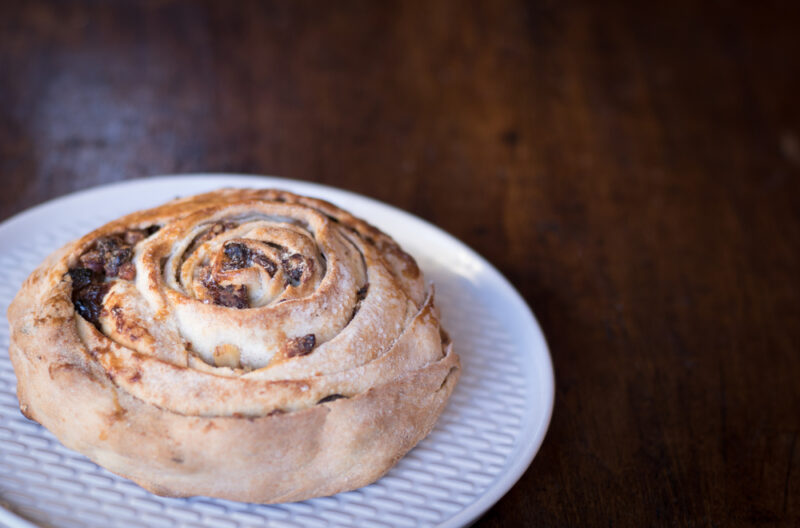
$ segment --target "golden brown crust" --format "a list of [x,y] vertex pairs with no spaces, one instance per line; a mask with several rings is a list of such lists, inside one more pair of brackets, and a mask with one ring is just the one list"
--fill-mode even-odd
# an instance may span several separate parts
[[73,242],[48,257],[27,280],[7,311],[12,331],[10,354],[18,379],[18,395],[23,412],[49,429],[67,446],[158,494],[173,496],[203,495],[262,503],[293,501],[354,489],[376,480],[431,431],[459,376],[459,360],[439,324],[438,314],[416,263],[387,235],[329,203],[280,191],[227,189],[178,200],[121,218]]

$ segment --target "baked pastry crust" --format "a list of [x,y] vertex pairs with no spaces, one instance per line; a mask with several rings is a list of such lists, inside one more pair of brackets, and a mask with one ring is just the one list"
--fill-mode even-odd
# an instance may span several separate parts
[[416,263],[386,234],[327,202],[275,190],[226,189],[181,199],[113,221],[51,254],[27,279],[7,311],[11,329],[10,355],[17,377],[21,412],[49,429],[64,445],[157,494],[178,497],[201,495],[258,503],[297,501],[359,488],[376,480],[431,431],[459,377],[459,359],[440,325],[432,288],[428,292]]

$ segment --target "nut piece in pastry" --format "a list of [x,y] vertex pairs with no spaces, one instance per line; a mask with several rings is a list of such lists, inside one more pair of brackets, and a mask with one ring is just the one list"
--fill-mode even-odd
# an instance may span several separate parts
[[155,493],[170,496],[201,495],[259,503],[296,501],[358,488],[376,480],[431,431],[459,377],[459,360],[439,321],[433,298],[414,260],[384,233],[329,203],[281,191],[227,189],[173,201],[111,222],[50,255],[26,280],[7,312],[12,332],[10,354],[18,380],[18,396],[22,412],[51,431],[66,446]]

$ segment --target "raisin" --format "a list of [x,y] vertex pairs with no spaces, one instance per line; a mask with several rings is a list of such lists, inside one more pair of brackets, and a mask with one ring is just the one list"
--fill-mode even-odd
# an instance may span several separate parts
[[240,309],[245,308],[249,308],[249,299],[247,287],[243,285],[235,285],[223,286],[219,285],[213,277],[209,269],[205,269],[200,280],[214,304]]
[[218,287],[213,294],[215,304],[240,309],[249,308],[249,298],[247,288],[245,285],[230,285],[223,287]]
[[[137,230],[131,230],[121,235],[112,235],[99,238],[91,249],[82,255],[79,259],[82,267],[87,268],[99,274],[104,274],[109,277],[116,277],[119,273],[121,267],[132,259],[133,253],[132,246],[124,240],[140,241],[144,236],[144,232]],[[130,275],[129,268],[125,274]]]
[[303,356],[309,354],[313,349],[316,344],[316,339],[314,334],[307,334],[307,335],[289,340],[286,347],[286,354],[288,358],[299,356]]
[[102,283],[92,283],[79,290],[73,290],[72,298],[75,309],[82,317],[96,326],[99,326],[99,317],[102,310],[102,302],[109,289],[109,285]]
[[342,399],[347,398],[347,397],[341,394],[332,394],[330,395],[325,397],[319,400],[317,403],[318,404],[326,403],[338,400],[338,399]]
[[270,276],[273,276],[277,268],[274,262],[258,251],[254,251],[244,244],[237,242],[230,242],[225,244],[224,249],[225,258],[222,265],[222,271],[227,271],[245,268],[256,264],[260,265],[268,272]]
[[245,245],[241,243],[227,243],[224,247],[224,251],[225,259],[223,263],[223,271],[241,269],[247,267],[251,254],[250,249]]
[[119,273],[120,267],[131,260],[133,253],[132,249],[128,246],[124,246],[120,247],[117,247],[106,252],[105,257],[104,269],[107,276],[110,277],[116,277]]
[[84,254],[79,258],[80,264],[85,268],[87,268],[97,273],[104,273],[104,261],[102,252],[98,250],[90,250]]
[[251,258],[252,262],[260,265],[266,270],[270,277],[274,276],[275,272],[277,271],[277,267],[275,263],[264,255],[260,253],[254,253]]
[[289,257],[282,260],[282,266],[292,285],[297,285],[301,278],[305,268],[305,261],[301,254],[294,254]]
[[369,283],[365,283],[358,291],[357,289],[357,301],[362,301],[366,296],[369,287]]
[[118,276],[121,279],[131,281],[135,279],[136,275],[136,267],[132,262],[128,261],[123,264],[119,269]]
[[356,302],[352,313],[350,317],[350,322],[356,316],[360,309],[362,302],[366,297],[369,288],[369,284],[367,281],[356,293]]
[[89,285],[94,279],[94,273],[91,269],[85,268],[72,268],[68,272],[72,280],[72,287],[73,291],[79,290]]

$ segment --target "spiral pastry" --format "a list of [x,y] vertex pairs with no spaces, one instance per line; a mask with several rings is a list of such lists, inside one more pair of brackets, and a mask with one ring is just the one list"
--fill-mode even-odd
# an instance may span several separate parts
[[10,354],[18,380],[18,395],[22,413],[45,426],[67,446],[155,493],[170,496],[204,495],[260,503],[294,501],[354,489],[378,479],[431,430],[459,376],[459,359],[440,323],[432,296],[414,260],[384,233],[329,203],[277,190],[227,189],[177,200],[114,221],[52,253],[26,280],[7,312],[12,330]]

